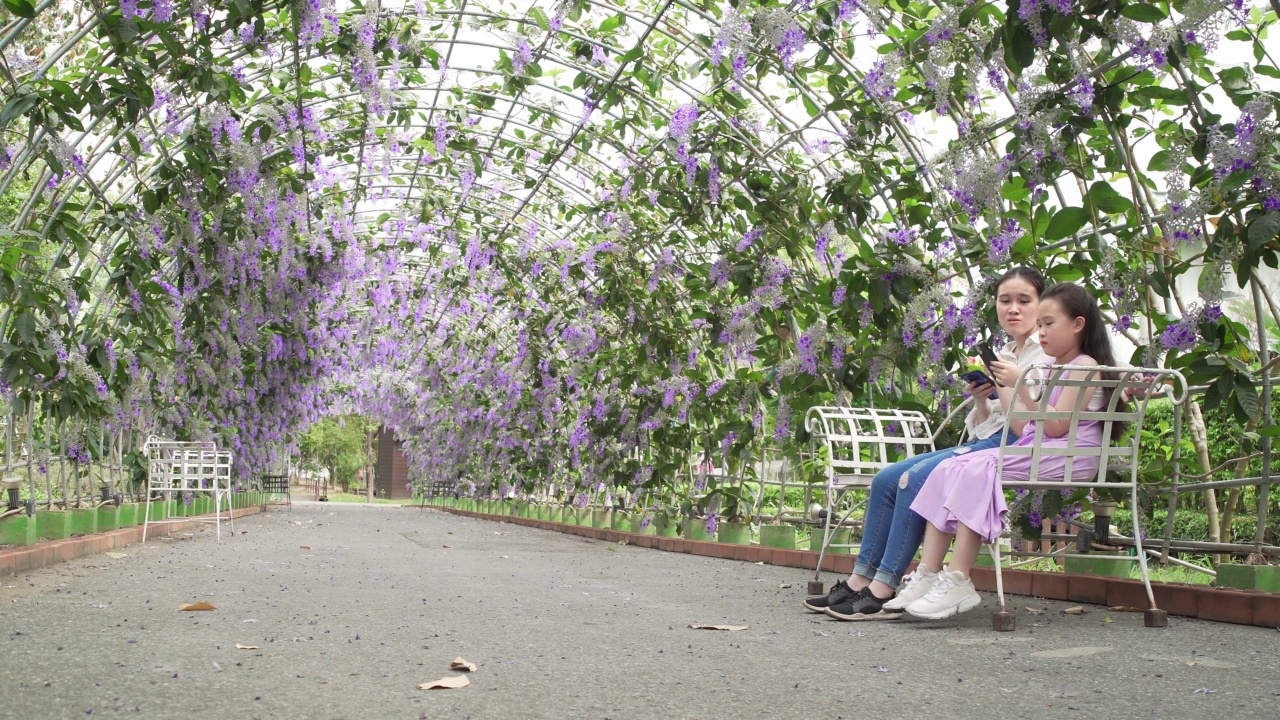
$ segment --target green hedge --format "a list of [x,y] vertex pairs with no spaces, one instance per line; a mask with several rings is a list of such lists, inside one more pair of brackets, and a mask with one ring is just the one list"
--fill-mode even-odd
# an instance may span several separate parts
[[[1180,510],[1175,513],[1174,526],[1174,538],[1205,542],[1210,540],[1208,530],[1208,518],[1203,512],[1195,510]],[[1241,543],[1250,543],[1254,541],[1257,525],[1257,517],[1253,515],[1243,515],[1232,518],[1231,538],[1230,542]],[[1149,538],[1164,538],[1167,512],[1159,511],[1144,523],[1144,530]],[[1132,520],[1130,510],[1119,508],[1114,511],[1112,522],[1122,534],[1129,535],[1132,531]],[[1280,544],[1280,517],[1269,514],[1265,539],[1268,544]]]

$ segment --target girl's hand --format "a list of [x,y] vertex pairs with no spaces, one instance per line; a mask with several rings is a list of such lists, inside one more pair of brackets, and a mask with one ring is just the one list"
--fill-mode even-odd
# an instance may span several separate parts
[[1010,387],[1015,385],[1020,373],[1020,368],[1016,363],[998,359],[990,364],[989,369],[997,383],[1003,386]]

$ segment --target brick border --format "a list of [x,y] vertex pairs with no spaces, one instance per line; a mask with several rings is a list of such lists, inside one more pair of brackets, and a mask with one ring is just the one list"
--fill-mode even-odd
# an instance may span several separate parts
[[[817,566],[818,552],[790,550],[663,537],[504,515],[493,515],[447,507],[427,505],[426,507],[460,516],[504,522],[590,538],[671,552],[813,570]],[[1173,615],[1226,623],[1280,628],[1280,594],[1191,585],[1153,582],[1152,587],[1158,607]],[[1007,569],[1001,573],[1006,594],[1101,605],[1144,608],[1148,605],[1141,581],[1100,576]],[[823,571],[842,574],[852,573],[854,559],[853,555],[826,555],[823,560]],[[979,566],[972,569],[971,577],[976,589],[995,592],[995,573],[993,568]]]
[[[48,540],[27,546],[17,546],[0,552],[0,577],[46,567],[80,557],[103,553],[142,542],[143,525],[135,525],[127,528],[60,540]],[[207,523],[200,521],[201,517],[212,518],[212,513],[204,516],[180,521],[167,520],[152,524],[147,529],[148,536],[166,536],[176,532],[185,531]],[[233,520],[260,512],[261,508],[255,505],[231,510]]]

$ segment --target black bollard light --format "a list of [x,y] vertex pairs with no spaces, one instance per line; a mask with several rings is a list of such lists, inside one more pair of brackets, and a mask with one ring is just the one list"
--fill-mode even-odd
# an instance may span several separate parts
[[10,476],[1,481],[7,496],[7,509],[11,511],[20,508],[19,492],[22,479],[18,477]]

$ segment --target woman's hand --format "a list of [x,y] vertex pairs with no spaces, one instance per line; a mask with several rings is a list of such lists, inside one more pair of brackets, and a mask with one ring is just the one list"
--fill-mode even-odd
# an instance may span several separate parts
[[1020,369],[1016,362],[1011,362],[1001,359],[997,359],[990,364],[989,369],[996,382],[1005,387],[1013,387],[1016,383],[1020,373]]
[[973,383],[968,383],[965,388],[965,392],[970,396],[980,399],[986,399],[996,392],[995,387],[990,383],[977,384]]

